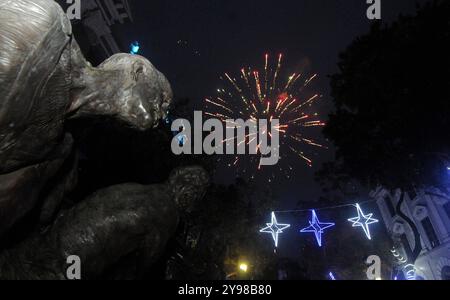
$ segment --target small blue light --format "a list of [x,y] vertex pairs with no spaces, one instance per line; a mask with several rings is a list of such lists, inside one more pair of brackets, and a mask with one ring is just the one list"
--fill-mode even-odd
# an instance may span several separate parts
[[331,272],[330,271],[329,276],[331,280],[336,280],[336,279],[333,273]]
[[133,42],[130,46],[130,54],[131,54],[135,55],[139,53],[140,47],[139,43],[137,41]]
[[179,144],[179,146],[184,146],[186,142],[187,138],[185,135],[181,135],[183,136],[179,136],[177,137]]

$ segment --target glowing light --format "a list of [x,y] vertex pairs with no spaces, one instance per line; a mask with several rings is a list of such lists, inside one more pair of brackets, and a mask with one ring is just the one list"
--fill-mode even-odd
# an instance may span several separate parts
[[[179,134],[184,131],[186,127],[185,126],[183,121],[181,125],[179,131],[172,131],[173,136],[176,137],[177,140],[179,144],[179,146],[184,146],[188,140],[188,138],[186,134]],[[168,124],[170,124],[172,122],[168,117]]]
[[309,226],[305,228],[300,231],[302,233],[314,233],[319,247],[322,247],[322,235],[324,232],[324,230],[329,228],[335,226],[335,223],[324,223],[320,222],[318,218],[315,210],[312,210],[312,218],[309,222],[310,226]]
[[180,135],[182,136],[178,136],[177,139],[179,143],[180,146],[186,145],[185,144],[187,140],[187,139],[186,135]]
[[397,250],[396,249],[392,249],[391,252],[395,258],[400,262],[398,263],[402,263],[402,264],[407,262],[407,259],[399,254]]
[[406,276],[405,276],[407,280],[415,280],[416,278],[416,269],[414,265],[412,264],[407,264],[403,269],[405,273]]
[[130,48],[130,54],[131,54],[135,55],[139,53],[140,47],[140,46],[139,42],[135,41],[136,42],[131,43]]
[[244,263],[241,263],[239,266],[239,270],[246,273],[248,270],[248,264]]
[[262,233],[269,233],[271,234],[275,244],[275,247],[278,247],[278,240],[279,234],[283,233],[283,231],[291,226],[290,224],[280,224],[278,223],[274,212],[272,212],[271,217],[271,223],[266,223],[267,227],[264,228],[259,231]]
[[[236,75],[226,73],[220,78],[223,82],[223,87],[219,88],[215,97],[206,97],[204,102],[205,108],[205,114],[225,121],[229,119],[257,120],[262,119],[270,120],[279,119],[280,125],[275,129],[279,132],[281,146],[285,152],[281,158],[278,172],[261,171],[271,168],[260,168],[259,162],[262,155],[257,147],[257,155],[247,156],[236,163],[228,162],[229,166],[242,176],[248,176],[253,179],[257,174],[267,178],[269,182],[274,182],[276,177],[292,178],[293,169],[289,164],[289,157],[302,161],[310,168],[313,164],[312,158],[318,149],[324,149],[328,148],[308,136],[313,133],[311,128],[316,128],[326,125],[323,121],[319,120],[318,114],[313,112],[313,104],[323,98],[320,94],[311,92],[307,87],[318,75],[308,76],[302,72],[288,73],[283,71],[283,62],[284,58],[282,54],[278,55],[276,59],[271,60],[268,54],[264,54],[264,63],[259,70],[257,68],[243,67]],[[254,137],[247,137],[242,141],[236,141],[240,145],[244,144],[248,147],[254,141]]]
[[353,218],[348,219],[348,221],[353,223],[352,227],[362,227],[368,239],[371,240],[371,236],[370,232],[369,225],[380,222],[379,221],[379,220],[372,218],[373,214],[371,213],[367,215],[364,214],[359,204],[356,204],[357,212],[358,212],[358,216]]
[[336,279],[333,273],[331,272],[330,271],[329,276],[331,280],[336,280]]

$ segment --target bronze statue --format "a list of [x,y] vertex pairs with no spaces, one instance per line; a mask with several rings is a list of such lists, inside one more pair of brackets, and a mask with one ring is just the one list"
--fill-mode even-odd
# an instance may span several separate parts
[[[114,55],[97,67],[93,67],[84,58],[72,34],[70,22],[58,4],[51,0],[0,0],[0,238],[12,234],[11,229],[27,215],[40,201],[44,201],[41,217],[42,221],[50,224],[45,231],[34,234],[14,248],[5,250],[0,256],[0,278],[62,278],[65,255],[79,255],[90,267],[86,268],[86,276],[95,277],[121,258],[138,249],[147,249],[143,259],[147,263],[155,259],[175,229],[179,210],[185,209],[184,203],[195,200],[203,193],[208,180],[203,170],[196,168],[175,171],[168,183],[154,186],[123,185],[112,187],[97,193],[68,211],[59,212],[59,203],[64,194],[70,191],[76,184],[76,158],[69,172],[61,173],[61,166],[67,162],[73,151],[73,138],[65,129],[66,120],[73,118],[102,116],[108,117],[137,130],[147,130],[155,127],[166,114],[172,98],[172,92],[168,80],[148,60],[140,56],[127,54]],[[20,262],[34,258],[38,260],[32,267],[26,267]],[[177,181],[183,177],[191,180]],[[27,270],[27,275],[17,270]],[[180,189],[178,181],[185,185]],[[52,271],[44,272],[47,267]]]

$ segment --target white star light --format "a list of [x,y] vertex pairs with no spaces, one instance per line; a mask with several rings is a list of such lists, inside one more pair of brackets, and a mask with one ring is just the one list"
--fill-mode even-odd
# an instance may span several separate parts
[[272,212],[271,219],[271,223],[266,223],[267,227],[264,228],[259,231],[262,233],[271,233],[275,244],[275,247],[278,247],[278,235],[284,232],[282,231],[290,227],[292,225],[286,224],[278,224],[276,217],[274,212]]
[[362,227],[368,239],[371,240],[371,236],[370,232],[369,225],[380,222],[379,221],[379,220],[372,218],[373,214],[371,213],[365,216],[359,204],[355,204],[358,212],[358,217],[356,217],[348,219],[349,222],[353,222],[353,227]]

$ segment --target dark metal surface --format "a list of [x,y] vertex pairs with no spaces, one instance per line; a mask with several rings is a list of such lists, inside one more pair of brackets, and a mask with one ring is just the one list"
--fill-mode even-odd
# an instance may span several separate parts
[[72,35],[70,22],[60,7],[53,0],[0,0],[0,238],[7,234],[21,220],[41,202],[40,222],[47,224],[44,231],[37,230],[21,242],[3,250],[0,256],[0,278],[61,279],[65,277],[66,257],[79,254],[85,266],[82,273],[88,278],[96,278],[124,257],[138,251],[140,255],[136,265],[149,266],[158,256],[175,230],[180,212],[187,211],[205,191],[209,177],[199,168],[187,168],[175,171],[167,183],[149,186],[126,184],[103,189],[68,210],[58,212],[62,199],[76,184],[77,157],[73,153],[73,138],[65,129],[65,123],[69,118],[106,117],[137,130],[153,129],[166,114],[172,97],[171,87],[166,78],[144,57],[117,53],[96,68],[86,61]]

